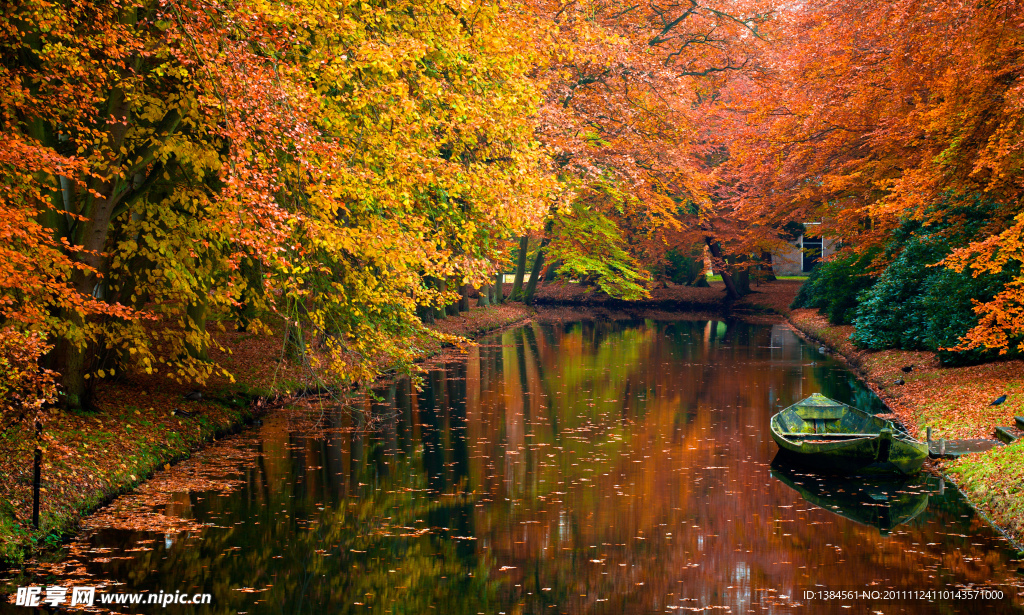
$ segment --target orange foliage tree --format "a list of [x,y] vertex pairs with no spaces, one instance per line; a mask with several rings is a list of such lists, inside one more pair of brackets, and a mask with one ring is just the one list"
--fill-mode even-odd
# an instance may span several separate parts
[[612,279],[621,296],[636,297],[646,294],[643,265],[661,261],[667,249],[676,244],[703,244],[715,214],[707,189],[719,144],[714,141],[706,115],[725,74],[756,68],[759,44],[773,10],[770,2],[718,1],[645,1],[623,5],[596,1],[570,2],[538,0],[526,5],[544,52],[536,74],[547,86],[540,135],[551,150],[571,205],[556,213],[551,250],[573,275],[581,276],[591,265],[576,236],[604,237],[595,244],[604,256],[618,249],[629,255],[618,270],[635,274]]
[[[730,143],[728,169],[722,176],[721,193],[737,222],[746,228],[747,249],[752,252],[779,244],[778,232],[787,221],[825,220],[825,233],[858,250],[880,245],[903,220],[929,221],[945,199],[979,195],[1000,205],[974,242],[956,249],[945,262],[947,266],[977,274],[1018,267],[1024,259],[1024,224],[1021,131],[1024,126],[1024,39],[1020,3],[1012,0],[967,4],[945,0],[900,0],[881,4],[858,0],[799,3],[780,13],[776,37],[764,60],[764,70],[736,76],[723,96],[721,134]],[[1024,336],[1024,278],[1018,277],[990,302],[977,307],[981,322],[965,337],[964,346],[1005,350]]]

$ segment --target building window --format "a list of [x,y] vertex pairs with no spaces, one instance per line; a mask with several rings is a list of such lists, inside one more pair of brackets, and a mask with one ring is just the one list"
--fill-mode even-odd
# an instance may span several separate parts
[[810,272],[821,259],[822,255],[823,241],[821,237],[816,238],[804,236],[802,238],[802,272]]

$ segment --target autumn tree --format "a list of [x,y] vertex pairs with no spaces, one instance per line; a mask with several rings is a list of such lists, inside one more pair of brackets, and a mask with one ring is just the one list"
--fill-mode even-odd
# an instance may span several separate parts
[[[825,233],[861,253],[885,243],[897,227],[909,220],[928,223],[948,213],[941,203],[975,197],[1000,204],[971,241],[955,250],[945,264],[977,275],[1016,269],[1024,259],[1024,216],[1021,209],[1021,114],[1022,35],[1019,3],[1008,1],[964,4],[938,0],[879,3],[843,0],[836,2],[809,2],[791,6],[779,16],[779,33],[759,73],[736,75],[724,99],[728,109],[729,173],[723,176],[723,195],[735,212],[735,220],[747,229],[747,247],[755,250],[778,242],[778,230],[789,221],[825,220]],[[966,336],[965,346],[1006,349],[1024,335],[1024,279],[1018,277],[991,301],[978,307],[980,324]],[[895,256],[880,250],[882,260]]]
[[405,334],[423,329],[415,308],[451,302],[428,281],[447,278],[457,283],[488,281],[509,238],[539,224],[553,187],[533,119],[541,96],[527,73],[533,58],[497,8],[483,3],[369,3],[334,5],[302,1],[275,4],[133,0],[105,4],[81,0],[56,5],[31,1],[15,3],[0,19],[2,167],[2,232],[12,240],[1,248],[3,325],[40,332],[56,345],[49,362],[62,376],[66,406],[89,406],[92,382],[129,367],[201,382],[217,368],[209,359],[208,319],[214,315],[235,317],[244,328],[260,329],[260,314],[276,313],[287,322],[289,344],[302,356],[307,340],[317,340],[328,358],[319,367],[343,382],[369,380],[380,363],[407,366],[414,353]]
[[[529,5],[545,55],[536,72],[547,85],[541,136],[552,151],[561,178],[576,204],[552,212],[552,216],[567,218],[550,226],[554,232],[582,230],[608,239],[623,258],[615,261],[613,270],[629,275],[643,289],[647,275],[640,263],[659,263],[670,248],[669,238],[690,245],[703,244],[716,211],[707,189],[718,146],[704,118],[725,74],[755,68],[760,41],[773,9],[769,3],[728,2],[641,2],[624,6],[601,2],[535,2]],[[579,254],[572,275],[580,274],[579,266],[609,258],[608,245],[602,242],[602,254]],[[564,257],[570,246],[585,247],[571,237],[551,238]],[[600,278],[605,273],[589,269]]]

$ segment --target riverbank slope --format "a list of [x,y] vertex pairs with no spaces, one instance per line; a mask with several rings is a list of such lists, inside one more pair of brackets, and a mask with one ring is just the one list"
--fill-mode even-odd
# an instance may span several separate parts
[[[80,519],[115,496],[131,490],[158,469],[185,458],[204,445],[251,422],[270,409],[317,389],[317,379],[306,366],[283,358],[283,326],[273,327],[270,335],[218,330],[211,358],[235,377],[213,377],[201,390],[174,381],[165,374],[131,374],[115,381],[105,381],[98,386],[98,411],[89,413],[57,413],[47,422],[39,442],[43,453],[39,530],[32,528],[32,472],[36,436],[27,425],[15,425],[0,435],[0,565],[18,563],[32,550],[59,545],[68,533],[74,531]],[[535,312],[520,304],[509,303],[489,308],[479,308],[438,321],[432,327],[441,333],[471,337],[527,320]],[[424,359],[439,353],[441,343],[425,337],[416,341]]]

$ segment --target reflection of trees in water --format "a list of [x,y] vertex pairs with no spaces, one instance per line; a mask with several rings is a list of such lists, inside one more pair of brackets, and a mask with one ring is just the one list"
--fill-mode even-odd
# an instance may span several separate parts
[[[402,427],[410,435],[415,426],[425,437],[423,446],[399,447],[401,439],[389,440],[389,428],[374,434],[328,428],[326,437],[316,441],[277,427],[285,421],[269,420],[259,446],[272,451],[244,473],[245,487],[229,495],[193,495],[187,504],[174,497],[166,512],[191,510],[195,517],[225,526],[204,531],[200,536],[179,536],[176,548],[134,553],[131,562],[114,563],[114,576],[133,588],[193,588],[214,593],[214,606],[195,609],[196,613],[223,612],[227,605],[238,605],[240,610],[300,613],[392,612],[397,604],[411,612],[424,612],[431,606],[458,612],[491,610],[496,583],[489,578],[492,563],[486,553],[478,554],[472,538],[474,534],[471,495],[449,494],[440,498],[428,475],[427,446],[433,432],[458,427],[456,402],[456,422],[441,426],[445,411],[427,412],[438,420]],[[99,534],[100,542],[116,541],[126,548],[147,536],[139,533]],[[341,427],[351,428],[348,416],[335,416]],[[459,451],[458,437],[446,441],[450,450]],[[239,588],[266,590],[249,594]],[[411,418],[411,406],[401,416]],[[256,599],[263,603],[248,607]]]
[[[493,507],[481,515],[480,531],[493,537],[496,561],[517,563],[516,575],[523,588],[508,591],[538,612],[550,604],[577,612],[594,605],[597,597],[609,597],[608,612],[646,612],[668,595],[700,596],[704,604],[751,605],[759,600],[754,587],[792,591],[818,583],[831,586],[840,578],[849,583],[870,583],[884,570],[887,583],[934,586],[932,558],[945,557],[943,530],[953,526],[968,534],[962,502],[957,514],[884,542],[876,529],[859,527],[805,504],[769,482],[766,464],[775,449],[763,427],[774,410],[767,391],[814,392],[827,382],[854,392],[833,367],[810,366],[800,353],[781,369],[773,367],[770,333],[751,325],[715,322],[666,324],[662,335],[615,330],[615,324],[601,323],[544,331],[549,348],[539,355],[547,393],[549,421],[537,420],[526,430],[535,436],[526,442],[515,441],[515,463],[501,465],[514,479],[494,482],[499,485],[528,483],[525,489],[494,493],[495,501],[539,492],[543,496],[504,510]],[[972,545],[950,568],[959,579],[987,582],[996,571],[972,561],[987,549]],[[604,399],[627,399],[621,407],[630,423],[618,432],[611,412],[592,402],[586,392],[608,383]],[[491,425],[508,423],[510,408],[496,392],[491,400],[485,392],[480,402]],[[476,436],[488,443],[491,437],[482,425]],[[513,335],[503,340],[506,363]],[[536,471],[519,472],[537,459]],[[597,357],[628,357],[628,362]],[[576,393],[562,393],[568,382]]]
[[[392,405],[395,420],[367,433],[351,413],[330,413],[318,438],[294,431],[286,417],[270,418],[260,431],[261,458],[244,472],[245,486],[232,494],[173,499],[174,508],[221,526],[163,548],[107,564],[131,587],[194,587],[215,593],[215,610],[311,612],[569,612],[654,612],[669,604],[691,607],[730,605],[734,612],[766,605],[767,590],[790,594],[818,583],[830,588],[862,586],[880,577],[899,589],[940,587],[938,579],[982,583],[1006,574],[1006,554],[994,549],[979,520],[949,490],[924,513],[883,540],[875,528],[860,526],[811,505],[767,473],[775,447],[765,427],[771,413],[797,395],[832,386],[850,388],[831,366],[809,365],[801,346],[766,327],[719,321],[658,323],[596,321],[554,326],[536,324],[503,333],[471,352],[467,360],[429,371],[419,392],[401,380],[379,391],[378,414]],[[109,534],[99,541],[127,546],[140,535]],[[257,595],[231,590],[270,587]]]

